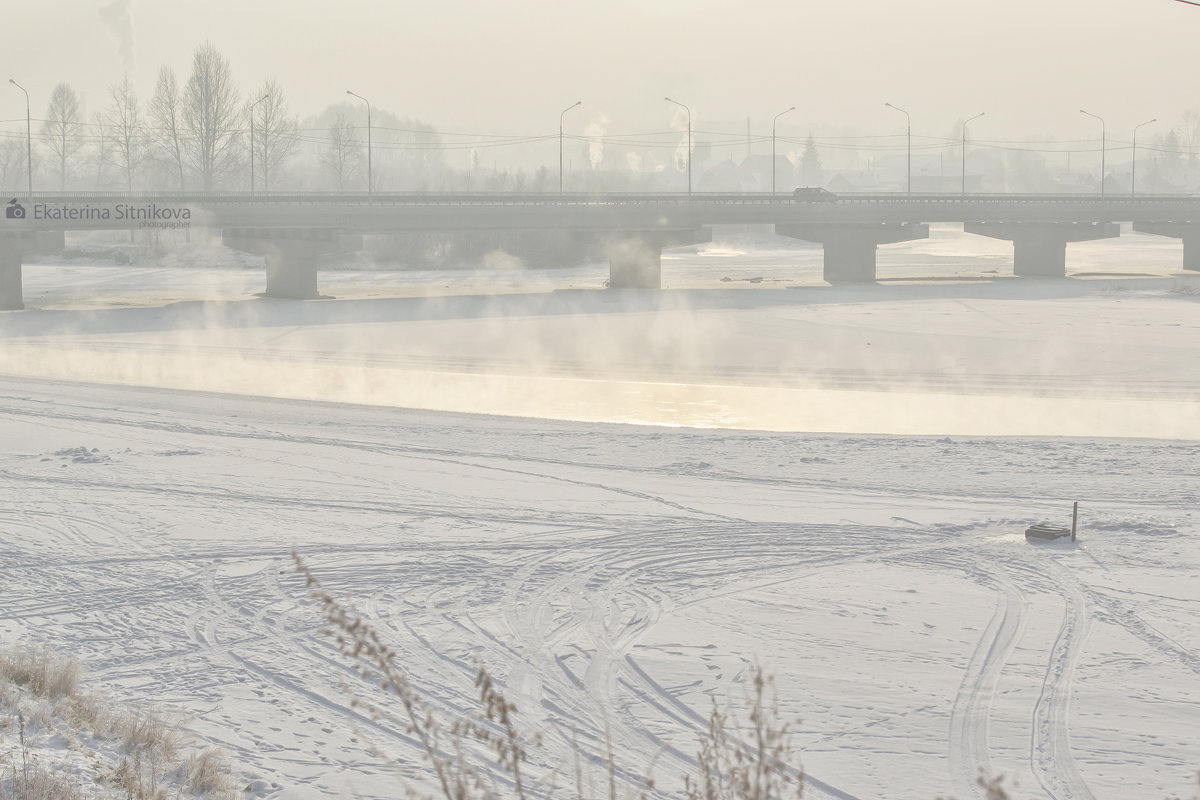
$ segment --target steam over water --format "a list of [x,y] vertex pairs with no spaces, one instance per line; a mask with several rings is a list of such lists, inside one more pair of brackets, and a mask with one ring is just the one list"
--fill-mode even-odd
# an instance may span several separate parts
[[418,272],[325,270],[321,290],[340,299],[312,302],[259,300],[250,295],[262,289],[262,271],[46,265],[26,267],[27,311],[0,316],[0,373],[249,395],[555,419],[693,427],[901,434],[1113,436],[1200,439],[1200,377],[1189,367],[1200,340],[1195,318],[1196,280],[1179,273],[1179,243],[1146,235],[1070,247],[1067,281],[1019,281],[1000,278],[1010,268],[1010,246],[941,227],[930,240],[879,249],[880,286],[830,287],[820,283],[821,249],[744,236],[664,255],[664,292],[601,291],[606,264],[570,269]]

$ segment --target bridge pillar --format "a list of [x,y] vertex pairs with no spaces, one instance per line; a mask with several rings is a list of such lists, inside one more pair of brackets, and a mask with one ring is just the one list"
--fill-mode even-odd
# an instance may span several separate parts
[[876,257],[878,245],[928,238],[928,225],[923,223],[779,223],[775,225],[775,234],[820,243],[823,247],[823,279],[830,283],[870,283],[876,281]]
[[22,260],[23,248],[21,239],[16,236],[0,236],[0,310],[23,310]]
[[965,232],[1014,242],[1014,275],[1022,277],[1064,278],[1066,274],[1065,259],[1067,243],[1119,237],[1121,228],[1118,223],[1003,222],[968,222],[963,224]]
[[711,241],[711,229],[704,228],[696,230],[657,231],[645,232],[624,232],[612,234],[605,238],[605,246],[609,257],[610,269],[608,288],[661,289],[661,252],[664,247],[676,247],[707,242]]
[[348,237],[344,242],[340,231],[333,229],[313,229],[264,228],[260,229],[224,229],[222,242],[228,247],[263,256],[266,263],[266,297],[288,299],[320,299],[317,276],[319,256],[345,251],[349,247],[361,247],[361,238]]
[[1183,259],[1183,266],[1184,270],[1200,271],[1200,223],[1188,221],[1169,221],[1165,222],[1133,222],[1134,231],[1182,239],[1184,248]]
[[65,249],[65,230],[43,230],[34,232],[34,240],[32,248],[33,253],[41,255],[61,255]]

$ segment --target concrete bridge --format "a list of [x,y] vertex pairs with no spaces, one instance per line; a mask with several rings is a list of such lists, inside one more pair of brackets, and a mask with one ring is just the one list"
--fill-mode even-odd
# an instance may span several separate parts
[[1125,197],[1077,195],[843,195],[699,194],[687,195],[607,194],[603,195],[495,194],[298,195],[57,193],[13,199],[0,223],[0,309],[22,308],[21,266],[24,253],[61,247],[65,230],[220,229],[227,245],[265,256],[268,297],[317,298],[317,257],[362,248],[362,234],[377,233],[524,230],[566,231],[603,240],[610,260],[610,288],[661,288],[661,249],[708,241],[714,224],[771,224],[779,235],[821,243],[824,249],[824,278],[831,283],[875,281],[877,246],[928,237],[928,223],[962,223],[967,232],[1014,242],[1014,274],[1025,277],[1064,277],[1067,243],[1119,236],[1119,223],[1132,223],[1135,230],[1183,239],[1185,269],[1200,270],[1200,197],[1172,195]]

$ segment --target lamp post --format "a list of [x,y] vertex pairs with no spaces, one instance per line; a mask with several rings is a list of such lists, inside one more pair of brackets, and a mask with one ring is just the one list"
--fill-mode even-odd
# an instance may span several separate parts
[[776,194],[776,123],[778,118],[797,109],[793,106],[775,115],[773,119],[772,128],[772,195]]
[[688,118],[687,139],[687,190],[689,198],[692,196],[692,168],[691,164],[692,160],[692,120],[690,108],[684,104],[665,96],[666,101],[682,107],[687,113]]
[[902,113],[906,116],[907,155],[907,187],[906,194],[911,196],[911,180],[912,176],[911,149],[911,119],[909,113],[905,110],[895,106],[889,102],[884,105]]
[[980,113],[964,121],[962,128],[962,179],[961,194],[965,197],[965,171],[966,139],[966,130],[968,123],[985,115],[985,111]]
[[347,94],[355,97],[363,101],[367,107],[368,156],[368,200],[372,198],[373,189],[372,160],[371,127],[371,109],[369,101],[364,97],[353,92],[347,89]]
[[1094,118],[1100,121],[1102,129],[1102,158],[1100,182],[1100,190],[1101,198],[1105,196],[1106,151],[1106,141],[1105,124],[1103,119],[1097,115],[1080,108],[1080,113]]
[[255,145],[254,110],[257,105],[267,99],[269,95],[265,95],[251,104],[249,109],[250,123],[250,194],[252,198],[255,193]]
[[565,109],[560,114],[559,137],[559,193],[562,194],[563,190],[563,118],[566,112],[580,105],[582,101],[580,100]]
[[28,92],[19,84],[15,80],[10,78],[9,82],[18,88],[24,93],[26,98],[27,136],[27,170],[28,192],[32,197],[32,170],[31,147],[31,128],[30,105]]
[[1143,126],[1157,121],[1156,118],[1137,124],[1133,130],[1131,167],[1131,197],[1135,196],[1136,188],[1136,146],[1137,130]]

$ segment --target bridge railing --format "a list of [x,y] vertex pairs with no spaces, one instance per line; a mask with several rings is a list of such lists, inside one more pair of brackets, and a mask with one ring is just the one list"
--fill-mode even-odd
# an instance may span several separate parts
[[[756,205],[785,206],[813,204],[794,200],[791,194],[706,192],[684,193],[519,193],[459,192],[441,193],[419,192],[379,193],[313,192],[291,193],[207,192],[36,192],[32,197],[16,196],[22,203],[39,202],[51,204],[124,203],[195,205],[270,205],[287,204],[360,205],[642,205],[659,204],[700,206],[709,205]],[[1076,193],[1050,194],[872,193],[838,193],[831,204],[886,204],[890,206],[1046,204],[1099,204],[1107,206],[1182,204],[1200,204],[1200,195],[1170,194],[1106,195]]]

